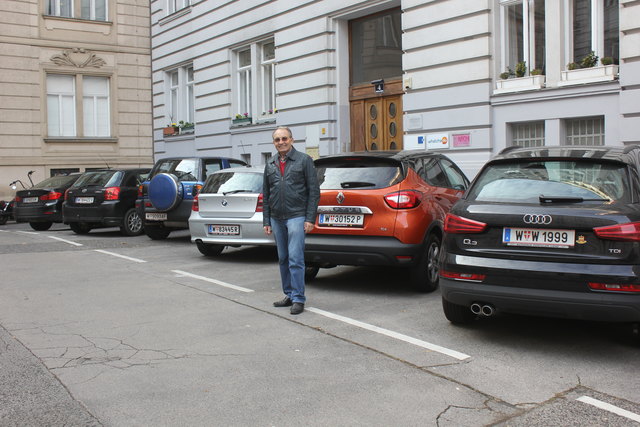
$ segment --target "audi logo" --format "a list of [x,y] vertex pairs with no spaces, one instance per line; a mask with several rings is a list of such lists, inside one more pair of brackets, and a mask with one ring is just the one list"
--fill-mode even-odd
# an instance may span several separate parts
[[549,215],[531,214],[528,214],[524,215],[523,220],[526,224],[547,225],[551,224],[552,222],[552,217]]

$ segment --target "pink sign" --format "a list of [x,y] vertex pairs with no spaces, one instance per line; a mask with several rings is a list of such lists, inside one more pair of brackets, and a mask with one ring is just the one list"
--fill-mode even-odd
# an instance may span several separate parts
[[470,145],[470,134],[454,134],[452,135],[453,147],[469,147]]

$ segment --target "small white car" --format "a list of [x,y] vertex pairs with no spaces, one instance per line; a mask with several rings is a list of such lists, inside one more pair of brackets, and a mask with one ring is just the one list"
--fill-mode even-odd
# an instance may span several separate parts
[[267,236],[263,230],[263,212],[262,191],[264,166],[249,166],[221,170],[209,175],[194,202],[189,220],[189,228],[191,236],[191,241],[195,243],[202,254],[208,256],[218,256],[226,246],[237,247],[246,245],[265,246],[275,246],[273,235]]

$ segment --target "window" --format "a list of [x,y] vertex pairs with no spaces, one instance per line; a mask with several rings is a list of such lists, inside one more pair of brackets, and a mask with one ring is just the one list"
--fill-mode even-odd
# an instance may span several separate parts
[[106,21],[107,19],[107,0],[82,0],[81,5],[81,17],[84,19]]
[[194,123],[195,119],[195,104],[194,81],[194,70],[192,65],[190,65],[167,72],[168,92],[168,108],[169,122],[174,123],[178,123],[182,121],[190,123]]
[[568,39],[571,43],[568,56],[573,61],[578,63],[592,51],[599,57],[612,57],[615,64],[619,64],[619,9],[618,0],[571,0],[569,4],[572,9],[567,15],[572,21],[568,26],[572,31]]
[[267,164],[272,155],[271,153],[267,152],[263,152],[262,154],[261,152],[262,164]]
[[243,47],[235,52],[235,72],[236,80],[235,84],[236,90],[235,106],[236,110],[232,115],[238,114],[250,117],[268,118],[276,111],[275,92],[275,45],[273,40],[269,40]]
[[79,168],[55,168],[57,169],[52,168],[50,171],[50,176],[53,177],[70,175],[68,174],[79,172]]
[[167,11],[168,9],[168,14],[171,14],[186,7],[190,5],[190,0],[167,0],[168,4]]
[[[107,0],[76,0],[76,3],[72,0],[47,0],[47,14],[54,16],[67,17],[74,17],[79,16],[83,19],[91,20],[106,21],[107,19]],[[73,10],[77,7],[81,8],[78,10]]]
[[[100,76],[74,75],[63,75],[49,74],[46,79],[47,85],[47,124],[49,137],[72,137],[80,135],[86,137],[110,137],[110,113],[109,78]],[[82,96],[82,111],[77,112],[76,96]],[[78,133],[78,126],[82,122],[82,133]],[[76,89],[80,88],[80,95]]]
[[545,11],[544,0],[501,0],[501,6],[502,50],[501,54],[502,70],[514,70],[519,62],[525,62],[528,70],[538,69],[544,71],[545,61]]
[[73,17],[73,5],[72,0],[48,0],[47,7],[47,14],[54,16],[69,17]]
[[242,153],[241,156],[241,160],[248,164],[251,164],[251,154],[247,153]]
[[545,145],[545,126],[543,121],[539,122],[517,123],[511,124],[511,146],[530,147],[540,147]]
[[565,120],[566,138],[566,145],[604,145],[604,117],[589,117],[587,118],[570,119]]

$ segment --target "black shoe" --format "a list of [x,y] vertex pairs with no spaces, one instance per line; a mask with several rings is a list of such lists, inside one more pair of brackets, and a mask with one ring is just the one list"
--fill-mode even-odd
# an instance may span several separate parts
[[292,306],[293,302],[291,300],[288,296],[285,296],[282,300],[274,302],[273,305],[275,307],[287,307]]
[[304,310],[304,305],[305,304],[296,302],[291,306],[290,312],[292,315],[296,315],[302,313]]

